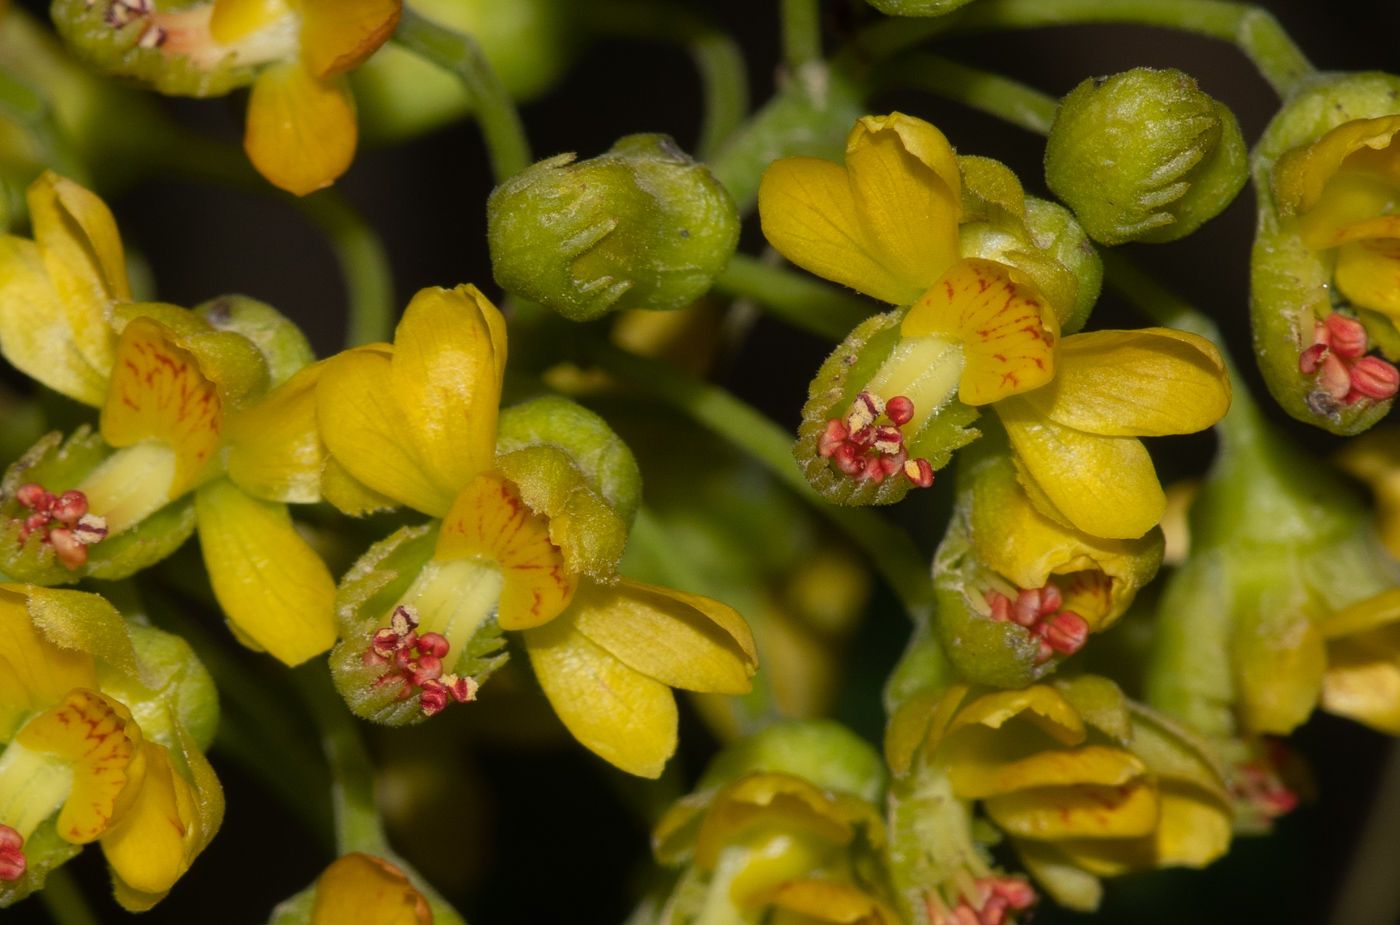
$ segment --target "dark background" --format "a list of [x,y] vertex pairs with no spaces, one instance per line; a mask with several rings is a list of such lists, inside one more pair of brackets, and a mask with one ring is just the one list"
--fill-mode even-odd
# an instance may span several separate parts
[[[647,877],[647,842],[637,788],[550,728],[524,732],[507,712],[494,716],[490,697],[477,707],[485,717],[446,736],[459,779],[437,816],[400,835],[400,848],[430,852],[459,875],[452,899],[474,925],[567,921],[574,925],[615,925],[625,918]],[[1321,799],[1284,820],[1273,838],[1238,840],[1230,855],[1205,872],[1173,871],[1112,882],[1101,921],[1319,923],[1325,920],[1371,797],[1388,740],[1359,726],[1320,714],[1293,738],[1313,763]],[[150,261],[162,300],[191,306],[224,292],[242,292],[270,302],[304,326],[322,356],[339,348],[346,300],[332,256],[312,227],[293,210],[267,199],[169,182],[150,182],[112,202],[125,239]],[[484,201],[493,184],[477,129],[465,122],[392,150],[363,150],[339,187],[382,233],[391,257],[400,306],[422,286],[473,282],[495,296],[485,241]],[[1278,102],[1266,83],[1233,45],[1141,27],[1083,26],[947,41],[938,50],[966,63],[1003,72],[1059,96],[1084,78],[1142,66],[1182,68],[1235,110],[1250,143],[1257,139]],[[667,131],[689,150],[697,138],[701,88],[688,59],[671,47],[602,42],[586,50],[553,92],[522,109],[536,157],[576,150],[584,158],[604,151],[621,135],[640,131]],[[212,757],[227,790],[229,813],[222,832],[164,903],[143,917],[148,924],[265,922],[273,904],[309,883],[331,857],[275,800],[216,751]],[[1217,319],[1241,359],[1248,360],[1247,264],[1255,203],[1248,188],[1225,213],[1184,242],[1131,248],[1134,256]],[[1390,0],[1274,0],[1265,3],[1321,69],[1400,69],[1400,5]],[[781,422],[795,426],[808,381],[830,347],[773,321],[760,320],[722,381]],[[937,123],[960,151],[996,157],[1018,171],[1029,192],[1045,195],[1039,138],[951,103],[916,93],[875,101],[872,112],[897,108]],[[852,649],[853,668],[840,715],[873,741],[882,732],[877,690],[903,645],[908,626],[891,597],[878,593]],[[691,5],[735,36],[746,51],[756,104],[772,93],[780,48],[775,0],[711,0]],[[185,124],[233,143],[241,136],[240,96],[221,100],[165,102]],[[94,845],[72,864],[104,923],[126,918],[109,898],[101,855]],[[715,746],[702,726],[686,714],[676,772],[683,785],[692,781]],[[1214,442],[1206,435],[1172,442],[1172,457],[1158,457],[1164,480],[1204,469]],[[924,507],[899,513],[930,550],[943,527]],[[1140,326],[1126,308],[1105,296],[1094,326]],[[826,2],[829,50],[853,17],[850,3]],[[1297,437],[1321,455],[1335,447],[1331,437],[1275,415]],[[37,898],[3,915],[16,923],[46,920]],[[381,761],[413,753],[413,743],[378,740]],[[1039,922],[1079,920],[1078,916],[1046,908]],[[1252,363],[1245,361],[1249,387],[1263,394]],[[762,242],[750,227],[744,245],[753,252]]]

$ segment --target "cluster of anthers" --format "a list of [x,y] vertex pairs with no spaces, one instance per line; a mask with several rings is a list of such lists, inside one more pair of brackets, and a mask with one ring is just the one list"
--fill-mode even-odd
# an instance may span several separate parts
[[0,824],[0,881],[11,882],[19,880],[25,873],[27,866],[27,860],[22,850],[24,840],[17,830],[7,825]]
[[1287,746],[1275,739],[1265,739],[1266,754],[1257,760],[1242,762],[1234,766],[1229,788],[1232,798],[1253,808],[1266,819],[1272,820],[1288,814],[1298,807],[1300,801],[1299,796],[1283,782],[1276,768],[1287,760]]
[[84,493],[76,490],[70,490],[56,496],[37,483],[30,482],[21,486],[16,493],[16,500],[25,508],[32,512],[25,520],[17,538],[22,545],[36,530],[43,533],[43,543],[52,546],[59,561],[70,570],[80,568],[87,560],[87,547],[106,538],[108,531],[105,518],[89,513],[88,501]]
[[[844,419],[834,418],[829,420],[818,442],[818,451],[822,457],[831,459],[839,471],[848,476],[880,483],[887,477],[900,472],[916,486],[926,488],[932,485],[934,475],[931,465],[924,458],[910,459],[901,427],[914,419],[914,403],[905,396],[892,397],[888,402],[869,392],[862,391],[856,398]],[[883,415],[888,423],[877,423]]]
[[380,686],[392,683],[402,683],[397,699],[406,700],[416,692],[420,693],[420,705],[425,715],[432,716],[442,711],[451,699],[461,703],[475,700],[478,686],[473,678],[443,673],[443,660],[449,652],[450,644],[444,636],[435,632],[417,633],[418,622],[416,611],[411,607],[400,605],[395,608],[388,626],[375,632],[363,658],[365,665],[392,665],[375,683]]
[[1314,324],[1314,343],[1300,353],[1299,370],[1303,375],[1316,375],[1315,385],[1308,397],[1309,403],[1318,414],[1327,414],[1365,398],[1382,401],[1395,395],[1400,388],[1400,373],[1395,366],[1378,357],[1366,355],[1370,346],[1367,332],[1359,321],[1335,312],[1322,321]]
[[1040,647],[1035,660],[1037,665],[1046,662],[1057,652],[1068,655],[1078,651],[1085,644],[1089,631],[1088,623],[1083,617],[1071,610],[1061,610],[1063,603],[1062,593],[1056,585],[1048,583],[1042,588],[1020,590],[1015,600],[996,590],[987,590],[983,596],[991,609],[990,619],[997,622],[1010,621],[1024,627],[1040,640]]
[[[110,0],[103,18],[106,25],[113,30],[121,30],[134,21],[149,17],[152,11],[150,0]],[[168,30],[157,25],[150,25],[142,33],[136,45],[143,48],[157,48],[162,46],[168,37]],[[98,0],[87,0],[87,7],[92,7]]]
[[990,875],[970,881],[960,892],[957,903],[951,906],[933,889],[924,894],[930,925],[1005,925],[1008,914],[1028,909],[1037,902],[1037,894],[1027,881],[1022,878]]

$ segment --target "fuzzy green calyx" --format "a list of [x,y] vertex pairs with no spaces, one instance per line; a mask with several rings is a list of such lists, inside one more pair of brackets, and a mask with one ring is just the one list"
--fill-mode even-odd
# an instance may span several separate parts
[[605,155],[577,163],[571,153],[542,161],[496,188],[488,201],[488,237],[496,281],[511,294],[543,304],[572,321],[586,321],[622,309],[679,310],[704,293],[727,264],[738,242],[739,216],[733,200],[704,165],[693,160],[664,135],[632,135],[619,140]]
[[1229,109],[1200,90],[1193,79],[1180,71],[1138,68],[1101,80],[1089,79],[1080,84],[1062,102],[1048,140],[1045,158],[1046,180],[1052,191],[1074,209],[1080,221],[1095,240],[1112,245],[1133,241],[1160,243],[1185,237],[1223,210],[1241,189],[1247,177],[1247,153],[1237,120]]

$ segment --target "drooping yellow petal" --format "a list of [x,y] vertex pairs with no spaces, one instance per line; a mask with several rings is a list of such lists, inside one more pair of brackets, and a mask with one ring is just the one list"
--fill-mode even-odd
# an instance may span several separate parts
[[404,418],[391,383],[391,366],[387,348],[350,350],[326,361],[317,390],[317,415],[323,440],[337,463],[369,489],[429,515],[441,518],[451,507],[458,490],[437,486],[413,453]]
[[14,236],[0,237],[0,350],[11,364],[27,375],[63,394],[91,406],[101,407],[107,393],[107,369],[95,369],[79,348],[63,304],[45,268],[40,250],[33,242]]
[[1018,716],[1025,716],[1058,741],[1068,745],[1076,745],[1084,740],[1086,733],[1081,717],[1057,690],[1047,685],[1039,684],[1020,690],[997,691],[978,698],[961,710],[949,725],[944,735],[948,736],[961,729],[971,725],[981,725],[997,730],[1007,721]]
[[1167,502],[1150,457],[1138,438],[1100,436],[1060,425],[1043,416],[1024,396],[1013,396],[995,405],[1025,474],[1073,526],[1095,536],[1113,539],[1135,539],[1141,537],[1160,521]]
[[109,324],[114,303],[131,299],[122,245],[114,218],[102,199],[83,187],[48,170],[29,187],[28,197],[35,242],[42,253],[44,265],[63,306],[75,343],[93,369],[105,374],[113,366],[115,339]]
[[227,418],[225,432],[230,447],[227,462],[229,477],[242,488],[257,497],[291,503],[312,503],[321,500],[321,479],[327,453],[318,429],[316,388],[324,364],[314,364],[299,371],[254,406]]
[[202,487],[195,498],[201,548],[213,589],[228,620],[243,634],[284,663],[292,667],[330,649],[337,637],[334,611],[336,584],[324,562],[295,529],[285,504],[254,499],[227,479],[218,479]]
[[1161,813],[1155,836],[1157,866],[1204,867],[1225,854],[1229,847],[1232,835],[1232,817],[1228,806],[1209,795],[1191,788],[1164,781],[1159,790]]
[[1275,193],[1286,215],[1311,211],[1321,200],[1327,183],[1349,156],[1365,148],[1380,149],[1389,147],[1393,136],[1400,131],[1400,116],[1387,116],[1373,119],[1351,120],[1331,130],[1311,145],[1294,149],[1280,158],[1274,173]]
[[583,578],[572,606],[572,617],[579,632],[633,668],[674,688],[739,695],[751,690],[750,677],[757,668],[757,656],[751,632],[741,616],[731,608],[711,599],[624,579],[611,586]]
[[113,820],[118,799],[128,782],[128,768],[140,743],[139,731],[128,727],[132,722],[130,714],[122,705],[92,690],[74,689],[61,702],[25,725],[15,737],[15,742],[32,751],[55,755],[71,763],[73,770],[73,788],[60,813],[57,823],[58,834],[70,843],[85,844],[101,837]]
[[493,472],[477,476],[461,493],[442,522],[435,554],[438,561],[482,556],[500,565],[504,579],[498,611],[498,622],[502,629],[527,629],[551,621],[568,606],[578,586],[578,576],[567,569],[561,551],[549,541],[549,519],[532,511],[523,501],[513,483]]
[[[821,879],[802,879],[784,881],[763,897],[776,910],[773,921],[785,925],[790,922],[807,921],[830,922],[839,925],[898,925],[902,920],[892,908],[849,882]],[[798,917],[788,919],[781,915],[783,911],[797,913]]]
[[223,420],[222,407],[214,384],[202,374],[195,356],[178,346],[166,326],[146,318],[136,318],[124,328],[119,342],[117,362],[112,374],[109,394],[101,414],[101,436],[114,447],[126,447],[151,437],[166,442],[176,453],[176,465],[168,496],[174,498],[186,490],[205,465],[220,442]]
[[310,918],[310,925],[432,925],[433,916],[426,900],[412,885],[402,871],[382,859],[358,852],[352,852],[341,857],[328,866],[317,880],[315,899]]
[[19,723],[35,711],[46,709],[58,703],[73,688],[96,689],[98,682],[93,658],[89,653],[58,647],[34,626],[23,594],[0,588],[0,742],[8,741]]
[[902,278],[886,266],[865,233],[845,168],[823,159],[803,156],[783,158],[769,165],[762,178],[758,198],[762,229],[769,242],[791,262],[815,274],[893,304],[911,304],[927,287],[927,280]]
[[1093,745],[1076,748],[1027,750],[1009,734],[998,734],[982,728],[973,728],[946,739],[938,754],[938,761],[946,764],[950,781],[959,798],[979,799],[1031,788],[1080,785],[1121,786],[1143,775],[1147,769],[1140,760],[1121,748]]
[[286,0],[215,0],[209,22],[209,31],[214,40],[222,44],[233,44],[274,23],[292,12]]
[[1346,638],[1330,642],[1327,647],[1327,666],[1322,685],[1321,706],[1329,712],[1350,718],[1391,735],[1400,735],[1400,655],[1379,646],[1366,644],[1368,640],[1364,636],[1358,639]]
[[864,826],[878,846],[883,840],[883,824],[876,809],[872,804],[851,795],[825,791],[804,779],[790,774],[769,772],[748,774],[726,785],[713,799],[696,836],[695,862],[702,871],[715,868],[724,846],[741,840],[754,829],[775,828],[793,835],[806,835],[833,845],[849,844],[854,837],[857,825]]
[[1130,331],[1103,331],[1073,335],[1061,341],[1055,378],[1049,385],[1026,394],[1023,398],[1049,420],[1088,433],[1109,436],[1158,436],[1193,433],[1211,426],[1223,417],[1230,405],[1231,386],[1218,350],[1202,337],[1162,327]]
[[959,258],[957,223],[961,212],[957,163],[951,147],[940,131],[926,122],[896,113],[886,117],[867,117],[859,121],[848,138],[845,162],[856,212],[868,250],[896,279],[925,289]]
[[248,105],[244,147],[255,168],[274,185],[300,197],[330,185],[352,164],[357,142],[357,128],[353,102],[338,78],[318,78],[299,61],[270,66],[255,81]]
[[104,854],[114,873],[130,888],[140,893],[162,894],[170,889],[189,866],[191,844],[199,841],[201,835],[197,799],[192,787],[174,768],[169,751],[165,746],[148,742],[141,746],[147,768],[133,802],[101,839]]
[[676,746],[678,714],[671,688],[630,668],[581,634],[566,616],[523,633],[535,674],[559,718],[580,743],[624,771],[643,777],[658,778]]
[[1318,622],[1318,630],[1325,639],[1331,640],[1363,633],[1400,622],[1400,588],[1393,588],[1356,602],[1337,611],[1331,612]]
[[321,78],[342,73],[357,67],[371,56],[394,32],[402,11],[402,0],[301,0],[302,25],[301,30],[302,59],[313,74]]
[[1381,238],[1347,243],[1338,248],[1334,280],[1339,291],[1355,306],[1380,312],[1393,319],[1400,319],[1400,241],[1395,238]]
[[1052,307],[1020,272],[997,262],[975,258],[958,261],[921,296],[902,321],[901,335],[910,337],[933,334],[955,337],[962,343],[965,360],[959,386],[959,399],[967,405],[982,405],[1045,385],[1056,374],[1055,346],[1060,330]]
[[504,321],[496,307],[473,286],[465,285],[449,290],[428,287],[415,294],[397,328],[391,362],[393,387],[402,415],[402,425],[428,478],[442,492],[455,494],[474,477],[490,468],[494,462],[497,417],[506,351]]
[[1138,780],[1121,786],[1083,785],[1022,790],[986,799],[983,805],[989,816],[1001,829],[1014,836],[1046,840],[1073,838],[1126,838],[1150,835],[1157,826],[1160,808],[1155,786],[1146,780]]

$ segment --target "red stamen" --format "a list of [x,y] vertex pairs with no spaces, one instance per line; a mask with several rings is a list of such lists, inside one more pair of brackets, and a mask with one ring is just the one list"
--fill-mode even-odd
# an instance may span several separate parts
[[1013,621],[1024,627],[1031,627],[1039,621],[1041,614],[1041,595],[1039,589],[1022,589],[1019,594],[1012,609],[1011,617]]
[[875,455],[864,456],[864,477],[872,481],[877,485],[883,482],[885,475],[885,471],[879,456]]
[[88,556],[87,546],[67,528],[60,528],[49,531],[48,540],[53,546],[56,556],[65,567],[71,570],[79,568],[86,563]]
[[23,877],[27,867],[27,860],[22,850],[24,840],[15,828],[0,823],[0,881],[13,882]]
[[882,425],[875,428],[874,432],[873,449],[882,454],[893,454],[902,449],[904,436],[898,427],[891,425]]
[[443,666],[440,658],[430,655],[421,655],[417,661],[417,667],[411,677],[413,683],[417,686],[426,688],[428,683],[437,681],[443,673]]
[[1037,653],[1034,659],[1034,664],[1038,665],[1043,664],[1051,659],[1054,655],[1054,649],[1046,640],[1040,639]]
[[88,502],[83,492],[70,489],[57,498],[52,510],[54,518],[71,527],[75,525],[88,513],[89,507]]
[[1330,354],[1330,349],[1325,343],[1315,343],[1300,353],[1299,366],[1300,372],[1305,375],[1312,375],[1316,373],[1322,362]]
[[850,443],[845,443],[837,447],[832,457],[833,462],[839,471],[848,476],[857,476],[863,474],[865,469],[863,460],[857,447]]
[[832,419],[827,422],[826,428],[818,442],[818,453],[825,458],[830,458],[836,451],[848,438],[849,432],[839,419]]
[[1086,643],[1089,632],[1087,621],[1072,611],[1063,611],[1045,622],[1045,639],[1055,650],[1067,655],[1078,651]]
[[427,632],[418,638],[418,648],[426,655],[432,656],[440,659],[446,656],[450,647],[448,640],[443,636],[434,632]]
[[1352,366],[1350,373],[1352,390],[1364,397],[1379,401],[1393,397],[1400,388],[1400,372],[1391,364],[1377,357],[1364,356]]
[[920,458],[906,462],[904,469],[905,476],[917,487],[928,488],[933,484],[934,474],[931,466],[926,459]]
[[1041,597],[1040,616],[1048,616],[1059,611],[1063,605],[1063,598],[1062,593],[1058,587],[1052,583],[1048,583],[1041,589]]
[[908,423],[913,419],[914,407],[912,400],[904,396],[896,396],[888,401],[885,406],[885,414],[895,426],[900,427]]
[[44,498],[48,493],[40,484],[31,482],[23,485],[16,491],[16,500],[24,507],[31,510],[38,510]]
[[442,711],[449,701],[449,693],[445,686],[439,681],[435,679],[426,681],[420,697],[420,704],[424,714],[431,717]]
[[990,619],[995,622],[1004,622],[1010,620],[1011,612],[1011,603],[1008,597],[994,590],[987,590],[983,596],[991,608]]
[[1369,348],[1369,340],[1365,327],[1358,321],[1335,312],[1326,318],[1324,323],[1329,336],[1328,340],[1333,351],[1343,358],[1356,358],[1364,356]]
[[456,701],[460,703],[470,702],[476,699],[478,688],[477,682],[470,677],[460,677],[454,674],[449,674],[442,677],[440,681]]
[[1334,353],[1328,353],[1323,359],[1317,376],[1316,387],[1336,402],[1342,401],[1351,390],[1351,377],[1342,359]]

